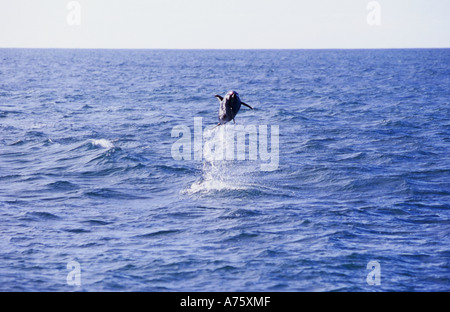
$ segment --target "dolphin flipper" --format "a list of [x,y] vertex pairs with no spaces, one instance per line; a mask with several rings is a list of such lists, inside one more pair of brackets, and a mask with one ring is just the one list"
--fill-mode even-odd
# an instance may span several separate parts
[[223,97],[219,95],[215,95],[215,97],[217,97],[220,102],[223,100]]
[[241,101],[241,104],[246,106],[253,110],[253,109],[254,108],[249,105]]

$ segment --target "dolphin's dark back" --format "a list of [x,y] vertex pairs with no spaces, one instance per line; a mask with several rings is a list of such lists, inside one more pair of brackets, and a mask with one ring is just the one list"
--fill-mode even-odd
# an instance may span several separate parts
[[241,102],[239,96],[237,96],[233,99],[231,99],[230,104],[232,108],[233,114],[233,118],[236,116],[239,111],[241,106]]
[[233,112],[232,106],[230,104],[229,100],[226,98],[225,98],[221,101],[220,105],[219,114],[219,121],[221,124],[225,124],[227,122],[233,119],[235,115]]

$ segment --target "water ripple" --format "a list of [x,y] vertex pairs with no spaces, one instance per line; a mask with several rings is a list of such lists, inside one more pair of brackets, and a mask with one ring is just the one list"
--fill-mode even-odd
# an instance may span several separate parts
[[[0,97],[0,291],[376,291],[449,291],[450,135],[448,88],[450,49],[388,50],[333,50],[233,51],[0,49],[2,79]],[[242,109],[236,117],[236,125],[279,125],[279,167],[273,172],[261,172],[261,161],[216,160],[208,149],[201,159],[175,160],[170,152],[177,139],[170,135],[174,126],[186,126],[190,131],[185,138],[194,137],[194,117],[203,117],[203,146],[212,147],[219,139],[216,128],[218,103],[215,94],[222,94],[235,88],[245,102],[255,107],[254,111]],[[76,289],[66,284],[68,262],[76,261],[81,265],[82,285]],[[367,265],[372,259],[380,262],[382,285],[370,286],[366,283]]]

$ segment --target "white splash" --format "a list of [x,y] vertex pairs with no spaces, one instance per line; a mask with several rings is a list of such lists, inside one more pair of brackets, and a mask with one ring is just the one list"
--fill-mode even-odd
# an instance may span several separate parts
[[[203,153],[202,176],[183,192],[190,194],[202,192],[234,190],[244,190],[248,189],[251,182],[252,173],[257,169],[256,165],[251,162],[228,160],[227,161],[224,152],[235,144],[234,140],[228,140],[223,130],[225,126],[203,131]],[[225,157],[220,157],[221,154]]]
[[92,139],[89,141],[93,146],[98,147],[108,149],[114,148],[114,144],[110,141],[105,139]]

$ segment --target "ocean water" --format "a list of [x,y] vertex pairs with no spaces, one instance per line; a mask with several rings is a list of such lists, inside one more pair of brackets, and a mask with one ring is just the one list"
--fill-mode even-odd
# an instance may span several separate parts
[[[0,291],[450,291],[450,221],[450,49],[368,50],[114,50],[0,49]],[[263,159],[214,159],[208,147],[218,142],[229,144],[216,127],[219,102],[213,97],[231,90],[238,91],[243,101],[255,107],[254,111],[242,106],[234,124],[222,129],[234,129],[240,126],[266,126],[269,151],[279,150],[275,170],[262,171]],[[181,136],[172,136],[174,129],[191,130],[191,159],[176,159],[172,151]],[[201,129],[201,159],[195,159],[194,129]],[[275,127],[279,129],[278,146],[272,144],[277,136],[268,134]],[[195,128],[194,117],[203,122]],[[250,151],[250,135],[245,148]]]

